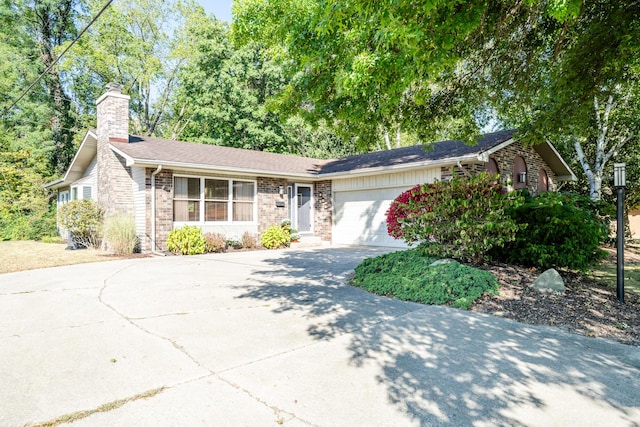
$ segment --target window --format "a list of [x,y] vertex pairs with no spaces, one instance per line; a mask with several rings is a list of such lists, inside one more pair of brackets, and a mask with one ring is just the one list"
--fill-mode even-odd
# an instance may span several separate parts
[[499,170],[498,165],[495,159],[493,158],[489,158],[489,160],[485,165],[485,170],[489,173],[495,175],[495,174],[499,174]]
[[537,188],[538,194],[548,191],[548,176],[545,170],[544,169],[540,169],[538,175]]
[[513,169],[513,185],[514,189],[522,189],[527,188],[527,166],[525,161],[522,156],[517,156],[514,158]]
[[207,178],[174,177],[174,222],[249,222],[254,220],[255,196],[255,182],[245,181]]
[[89,186],[83,186],[82,189],[83,199],[91,199],[92,193],[92,188]]
[[228,221],[228,214],[229,182],[226,180],[221,180],[205,179],[205,221]]
[[71,200],[78,200],[78,191],[77,187],[73,187],[71,191]]
[[233,181],[233,221],[252,221],[253,219],[254,182]]
[[200,178],[190,178],[176,177],[174,181],[174,221],[200,221]]

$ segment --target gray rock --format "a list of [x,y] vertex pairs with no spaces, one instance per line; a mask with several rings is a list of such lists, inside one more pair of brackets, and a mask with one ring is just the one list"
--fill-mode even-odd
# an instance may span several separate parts
[[457,263],[457,261],[453,259],[447,258],[443,258],[445,259],[440,259],[435,261],[428,266],[434,266],[444,264],[453,263]]
[[551,293],[564,294],[566,288],[565,287],[564,281],[560,275],[556,270],[552,268],[545,271],[535,280],[531,286],[531,288],[541,292]]

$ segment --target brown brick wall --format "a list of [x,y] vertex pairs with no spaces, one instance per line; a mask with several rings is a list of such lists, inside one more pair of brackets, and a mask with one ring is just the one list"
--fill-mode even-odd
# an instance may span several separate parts
[[[126,166],[125,160],[110,149],[108,144],[124,144],[128,142],[115,142],[119,141],[128,141],[128,115],[129,97],[117,92],[108,92],[97,101],[97,186],[98,190],[97,201],[105,211],[105,217],[120,213],[134,214],[133,187],[133,181],[131,173],[131,168]],[[109,250],[109,244],[107,240],[103,244],[104,249]]]
[[[522,156],[526,162],[527,168],[527,179],[526,188],[533,194],[537,194],[538,191],[537,186],[538,174],[541,168],[545,170],[548,176],[549,184],[549,190],[554,192],[557,188],[557,180],[555,174],[545,163],[538,153],[531,147],[525,147],[517,141],[512,144],[498,151],[489,157],[494,159],[498,165],[501,181],[508,189],[513,189],[513,162],[516,156]],[[441,167],[441,179],[444,181],[450,180],[452,176],[452,171],[460,176],[466,175],[458,166],[452,167]],[[463,167],[467,173],[475,174],[485,171],[485,163],[478,162],[468,164],[464,164]]]
[[526,162],[527,170],[527,179],[526,188],[533,194],[537,194],[538,191],[537,186],[538,174],[541,168],[545,170],[548,176],[549,182],[549,191],[556,191],[557,187],[557,180],[556,176],[536,151],[533,147],[523,147],[520,142],[516,142],[496,152],[492,156],[497,162],[502,182],[506,184],[508,188],[513,188],[513,161],[516,156],[522,156]]
[[331,241],[332,237],[332,181],[328,180],[319,181],[314,184],[314,234],[323,240],[327,241]]
[[[173,228],[173,171],[169,170],[163,170],[155,175],[155,189],[156,211],[155,219],[156,223],[156,251],[166,251],[166,243],[169,233]],[[151,251],[152,226],[151,199],[152,196],[151,175],[156,169],[146,169],[145,173],[146,227],[147,242],[145,247],[147,251]]]
[[[287,195],[286,191],[287,187],[287,180],[283,178],[277,178],[257,177],[257,193],[258,231],[260,233],[264,232],[269,226],[275,225],[279,225],[283,220],[288,219]],[[284,203],[284,207],[277,207],[275,203],[279,201]],[[282,198],[279,194],[279,187],[282,186],[284,191]]]

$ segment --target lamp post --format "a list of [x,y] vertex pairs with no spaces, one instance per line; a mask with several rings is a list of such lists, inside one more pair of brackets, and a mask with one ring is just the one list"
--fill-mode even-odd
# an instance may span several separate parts
[[614,186],[616,187],[617,195],[617,298],[622,304],[624,301],[624,220],[623,216],[624,208],[624,188],[626,184],[626,168],[625,163],[614,163]]

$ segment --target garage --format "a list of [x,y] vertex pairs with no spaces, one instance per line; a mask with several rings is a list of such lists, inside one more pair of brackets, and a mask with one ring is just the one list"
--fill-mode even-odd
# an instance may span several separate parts
[[339,180],[335,180],[333,184],[333,226],[332,235],[334,244],[345,244],[375,246],[384,246],[406,248],[404,241],[395,239],[388,235],[386,223],[386,212],[393,200],[401,193],[420,183],[431,182],[435,179],[440,177],[440,169],[425,169],[418,171],[377,175]]

